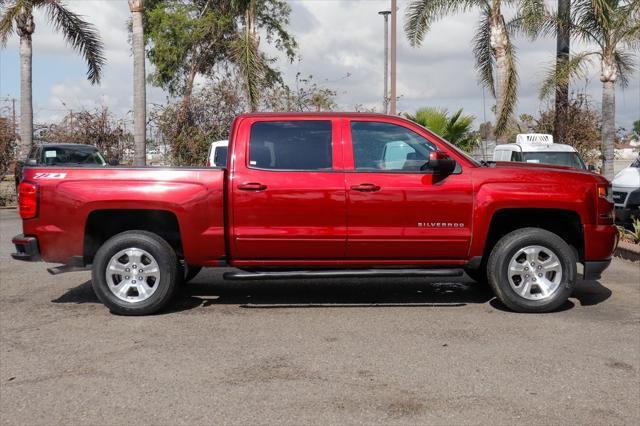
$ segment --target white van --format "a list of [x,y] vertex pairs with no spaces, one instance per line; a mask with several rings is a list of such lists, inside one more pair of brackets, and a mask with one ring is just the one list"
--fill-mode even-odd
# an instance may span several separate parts
[[228,140],[221,140],[212,143],[209,150],[207,160],[207,167],[211,167],[220,168],[226,167],[227,163]]
[[510,144],[500,144],[495,147],[493,161],[509,161],[533,163],[548,164],[572,167],[578,169],[587,170],[587,167],[575,149],[569,145],[553,143],[553,136],[548,134],[517,134],[516,143]]
[[640,219],[640,154],[635,161],[628,167],[620,171],[614,178],[612,182],[613,190],[613,198],[615,205],[616,222],[633,229],[632,225],[634,217]]

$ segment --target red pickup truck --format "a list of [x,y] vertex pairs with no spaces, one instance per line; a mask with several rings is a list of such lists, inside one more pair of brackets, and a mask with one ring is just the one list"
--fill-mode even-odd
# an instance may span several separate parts
[[76,168],[26,167],[19,189],[19,209],[23,222],[23,234],[14,237],[15,259],[61,263],[52,273],[91,268],[93,288],[102,302],[114,313],[134,315],[150,314],[165,307],[188,267],[192,274],[202,267],[234,266],[238,270],[224,274],[226,279],[386,276],[456,277],[466,271],[473,279],[488,282],[501,302],[518,312],[546,312],[560,307],[572,293],[577,279],[577,261],[584,265],[584,279],[597,279],[609,263],[617,241],[610,184],[599,175],[567,168],[516,163],[479,163],[428,130],[403,118],[374,114],[339,113],[287,114],[250,114],[239,116],[232,125],[227,168]]

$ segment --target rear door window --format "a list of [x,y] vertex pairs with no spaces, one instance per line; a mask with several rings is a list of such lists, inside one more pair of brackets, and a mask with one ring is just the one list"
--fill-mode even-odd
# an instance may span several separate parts
[[252,125],[249,144],[249,156],[248,167],[253,168],[279,170],[332,170],[332,126],[331,121],[317,120],[293,120],[291,121],[273,121],[257,122]]

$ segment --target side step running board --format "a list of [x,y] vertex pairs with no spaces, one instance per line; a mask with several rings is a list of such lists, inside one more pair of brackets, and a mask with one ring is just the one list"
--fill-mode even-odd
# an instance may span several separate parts
[[73,272],[83,271],[87,271],[91,270],[91,269],[90,265],[85,267],[76,266],[68,265],[59,265],[61,266],[47,268],[47,271],[52,275],[56,275],[64,273]]
[[315,278],[333,278],[356,277],[458,277],[463,275],[462,269],[357,269],[355,270],[320,270],[286,271],[268,271],[250,272],[246,271],[232,272],[223,273],[224,280],[249,280],[272,279],[292,279]]

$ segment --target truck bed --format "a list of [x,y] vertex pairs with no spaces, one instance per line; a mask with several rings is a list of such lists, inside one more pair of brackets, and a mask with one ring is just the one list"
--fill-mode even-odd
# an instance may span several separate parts
[[[217,266],[225,255],[224,210],[224,169],[176,168],[66,168],[34,167],[25,169],[24,180],[36,183],[39,188],[39,213],[36,218],[24,220],[24,235],[35,234],[39,236],[40,253],[44,261],[77,264],[85,252],[86,245],[95,244],[84,236],[86,227],[118,227],[118,218],[133,217],[132,211],[149,210],[161,217],[176,221],[181,239],[178,243],[185,261],[198,265]],[[103,216],[110,219],[101,222]],[[91,260],[84,258],[85,264]]]

